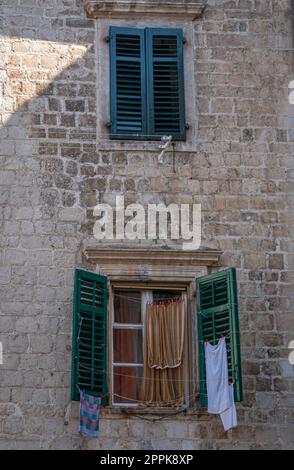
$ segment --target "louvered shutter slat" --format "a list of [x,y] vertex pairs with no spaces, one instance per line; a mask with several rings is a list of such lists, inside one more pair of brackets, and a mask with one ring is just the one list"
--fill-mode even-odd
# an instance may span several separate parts
[[207,405],[206,376],[205,363],[204,342],[206,339],[213,344],[217,343],[222,335],[226,337],[229,379],[234,382],[235,401],[242,401],[242,388],[241,365],[238,312],[237,301],[236,274],[235,269],[231,268],[220,272],[211,274],[197,279],[197,304],[198,326],[199,350],[200,390],[200,402],[203,406]]
[[76,270],[75,275],[74,298],[73,329],[72,379],[72,384],[71,395],[73,400],[79,400],[79,388],[83,388],[93,395],[105,395],[107,386],[106,364],[107,348],[107,277],[80,270]]

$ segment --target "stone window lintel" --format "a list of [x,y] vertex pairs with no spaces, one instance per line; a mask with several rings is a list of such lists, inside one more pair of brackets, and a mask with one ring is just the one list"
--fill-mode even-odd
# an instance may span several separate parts
[[193,21],[201,16],[205,8],[206,4],[206,0],[201,0],[197,2],[189,3],[185,1],[173,2],[156,3],[149,1],[117,1],[105,0],[103,1],[93,0],[85,2],[85,8],[87,17],[92,19],[103,18],[140,18],[144,17],[149,18],[160,17],[189,20]]
[[134,280],[138,281],[143,280],[159,280],[184,282],[189,283],[198,276],[206,273],[208,267],[216,267],[220,266],[220,261],[221,251],[214,249],[201,249],[193,251],[173,249],[168,250],[158,249],[102,249],[90,247],[83,250],[83,252],[88,262],[95,263],[101,274],[107,275],[112,280],[121,279]]

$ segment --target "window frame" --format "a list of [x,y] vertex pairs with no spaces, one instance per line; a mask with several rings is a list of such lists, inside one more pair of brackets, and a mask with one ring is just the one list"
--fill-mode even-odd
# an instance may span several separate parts
[[190,125],[186,132],[186,140],[176,142],[176,151],[187,152],[193,152],[197,151],[197,140],[199,132],[198,126],[199,112],[197,105],[197,82],[196,78],[197,64],[195,55],[197,46],[196,41],[193,22],[176,17],[168,18],[165,15],[154,18],[139,17],[135,19],[127,17],[122,18],[100,17],[94,20],[95,32],[94,36],[95,56],[95,74],[96,78],[95,82],[96,136],[96,147],[97,151],[129,151],[149,153],[151,151],[158,153],[158,145],[159,141],[152,141],[122,140],[110,139],[110,132],[109,128],[110,120],[110,68],[109,45],[108,39],[110,26],[132,28],[136,27],[141,28],[178,28],[182,29],[186,43],[183,49],[183,58],[185,66],[184,82],[185,94],[185,104],[186,122]]
[[[145,306],[142,294],[142,290],[140,290],[141,298],[141,323],[119,323],[115,322],[115,312],[114,303],[115,293],[115,289],[113,289],[112,302],[113,302],[112,309],[113,314],[111,321],[112,338],[111,347],[111,356],[112,358],[109,364],[109,368],[112,382],[112,388],[110,392],[111,402],[114,406],[126,406],[133,407],[137,405],[133,403],[123,403],[125,402],[118,403],[114,402],[114,373],[115,367],[135,367],[133,368],[142,367],[143,369],[144,363],[134,363],[118,362],[114,362],[114,345],[113,334],[115,329],[121,329],[142,330],[142,348],[143,350],[144,333],[145,310]],[[132,290],[130,289],[126,289],[126,293]],[[143,351],[142,352],[142,360],[143,358]]]
[[[134,281],[134,283],[128,283],[126,287],[123,283],[110,283],[109,288],[109,350],[108,359],[109,381],[108,387],[109,393],[109,405],[115,408],[131,408],[136,409],[139,405],[135,403],[118,403],[114,401],[114,365],[122,365],[125,363],[114,363],[113,359],[114,355],[113,344],[114,314],[114,289],[124,289],[129,291],[134,290],[141,290],[142,339],[142,344],[144,341],[144,327],[146,308],[146,301],[148,294],[154,290],[178,291],[182,293],[182,297],[186,303],[186,321],[185,344],[185,364],[186,368],[185,389],[185,404],[188,408],[190,404],[190,382],[194,380],[191,374],[191,364],[194,359],[189,356],[190,344],[192,340],[192,332],[188,329],[189,315],[190,313],[188,307],[188,292],[186,287],[173,285],[169,287],[156,284],[157,283],[148,284],[140,283],[139,288]],[[173,407],[159,407],[157,408],[152,408],[152,410],[169,410]],[[127,364],[135,367],[139,366],[134,363],[132,364]],[[138,328],[138,324],[134,324],[134,328]]]
[[[184,33],[183,28],[155,27],[126,27],[109,25],[109,36],[110,40],[109,55],[110,77],[109,81],[110,109],[110,132],[109,137],[111,140],[130,141],[144,141],[149,142],[156,141],[160,141],[163,135],[172,135],[173,142],[186,142],[186,132],[187,128],[186,117],[184,61]],[[135,133],[122,133],[116,132],[117,121],[116,116],[117,99],[116,98],[116,66],[117,58],[115,48],[115,37],[120,34],[137,35],[140,39],[140,43],[143,48],[140,58],[136,62],[141,63],[141,80],[142,94],[141,98],[142,114],[142,131],[136,135]],[[153,58],[152,40],[155,35],[162,36],[175,36],[177,39],[177,55],[170,58],[156,58],[160,62],[164,62],[168,60],[177,64],[178,76],[179,123],[180,127],[179,132],[166,131],[161,134],[157,134],[154,129],[155,125],[154,102],[153,63],[156,59]],[[120,60],[126,60],[126,58]]]

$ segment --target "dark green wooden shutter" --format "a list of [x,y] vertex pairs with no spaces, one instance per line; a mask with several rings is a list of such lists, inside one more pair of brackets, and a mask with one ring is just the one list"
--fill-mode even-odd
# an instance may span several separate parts
[[[73,327],[72,354],[72,372],[71,395],[72,400],[79,400],[79,389],[84,389],[94,395],[106,395],[107,385],[107,376],[106,372],[107,356],[107,277],[78,269],[75,271],[74,288]],[[105,405],[105,398],[103,402]]]
[[200,402],[202,406],[207,406],[206,375],[205,366],[204,345],[203,341],[207,340],[215,345],[223,334],[226,338],[228,361],[229,379],[234,382],[234,387],[235,401],[242,401],[242,385],[239,326],[237,296],[236,272],[234,268],[230,268],[223,271],[197,278],[197,307],[199,354],[200,382]]
[[178,29],[153,29],[146,28],[147,74],[147,92],[148,96],[147,107],[148,134],[153,135],[172,135],[173,140],[185,140],[186,134],[184,95],[183,51],[183,37],[182,30]]
[[110,27],[110,99],[111,131],[110,135],[112,139],[156,140],[165,135],[172,135],[173,140],[185,140],[186,134],[183,61],[183,37],[182,30],[165,28],[155,29],[149,28],[143,29]]
[[111,115],[111,138],[116,139],[139,139],[146,135],[146,97],[145,56],[144,29],[110,27],[110,93]]

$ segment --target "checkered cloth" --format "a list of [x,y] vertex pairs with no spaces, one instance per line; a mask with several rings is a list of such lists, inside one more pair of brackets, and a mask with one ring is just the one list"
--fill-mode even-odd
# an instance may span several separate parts
[[100,413],[101,397],[97,397],[92,395],[89,395],[86,391],[80,390],[80,417],[79,432],[87,436],[94,437],[98,437],[99,433],[99,423]]

